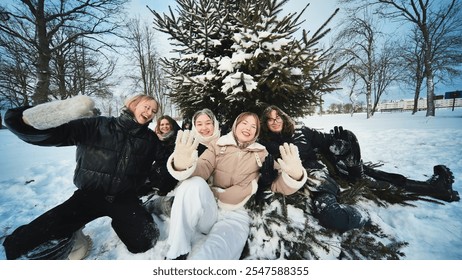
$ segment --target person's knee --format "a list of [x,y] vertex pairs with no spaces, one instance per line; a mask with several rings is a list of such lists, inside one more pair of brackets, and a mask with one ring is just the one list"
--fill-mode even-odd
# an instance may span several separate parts
[[365,220],[362,214],[355,208],[349,205],[341,205],[336,203],[327,207],[320,212],[317,217],[319,221],[322,226],[342,233],[355,228],[361,228],[364,224]]
[[190,193],[196,193],[202,189],[209,189],[209,185],[208,184],[203,178],[195,176],[196,177],[192,177],[184,181],[183,182],[179,187],[179,188],[183,189],[183,191]]

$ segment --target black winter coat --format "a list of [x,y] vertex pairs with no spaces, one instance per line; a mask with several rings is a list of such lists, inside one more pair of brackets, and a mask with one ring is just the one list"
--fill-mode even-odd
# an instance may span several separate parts
[[172,128],[172,133],[167,137],[159,141],[159,146],[155,155],[155,159],[152,165],[148,180],[145,185],[141,186],[140,190],[138,192],[140,197],[141,196],[145,195],[152,191],[153,188],[158,188],[158,195],[165,195],[173,189],[177,185],[178,181],[168,172],[166,164],[169,157],[173,152],[175,147],[175,143],[177,134],[181,127],[175,122]]
[[318,162],[318,153],[326,154],[330,154],[329,147],[333,142],[333,136],[330,134],[323,133],[307,127],[303,125],[297,125],[293,135],[289,135],[278,133],[268,132],[267,135],[263,135],[258,142],[265,146],[269,153],[272,154],[275,159],[280,158],[279,146],[285,143],[292,143],[298,147],[301,160],[304,167],[312,169],[321,168],[321,166]]
[[129,112],[123,112],[120,117],[114,118],[104,117],[82,118],[57,127],[45,130],[38,130],[25,124],[22,119],[22,112],[29,107],[22,107],[8,110],[5,115],[5,122],[7,127],[22,140],[28,143],[41,146],[76,146],[76,166],[74,176],[74,184],[80,189],[113,196],[132,194],[136,194],[136,187],[143,184],[146,180],[156,152],[159,140],[156,134],[148,128],[148,124],[142,125],[138,124]]

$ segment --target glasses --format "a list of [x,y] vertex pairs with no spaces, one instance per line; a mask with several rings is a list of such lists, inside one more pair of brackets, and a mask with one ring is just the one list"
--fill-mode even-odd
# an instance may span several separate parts
[[268,118],[268,120],[267,120],[269,124],[280,123],[282,122],[282,118],[279,116],[275,117],[277,118]]

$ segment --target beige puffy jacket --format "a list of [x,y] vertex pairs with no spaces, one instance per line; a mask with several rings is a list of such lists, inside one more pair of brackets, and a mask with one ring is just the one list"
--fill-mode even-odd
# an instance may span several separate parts
[[[213,182],[212,189],[215,195],[218,199],[218,204],[221,208],[231,210],[243,206],[257,189],[257,182],[261,165],[268,153],[263,145],[258,143],[254,143],[243,149],[239,148],[231,132],[210,143],[207,150],[203,153],[192,167],[184,171],[177,171],[173,169],[172,162],[172,156],[168,159],[167,167],[172,176],[181,181],[193,176],[200,176],[206,180],[213,176]],[[297,181],[288,176],[285,172],[281,172],[279,164],[275,161],[275,168],[279,169],[279,175],[272,185],[272,191],[289,195],[294,193],[303,186],[307,179],[307,174],[305,170],[302,179]]]

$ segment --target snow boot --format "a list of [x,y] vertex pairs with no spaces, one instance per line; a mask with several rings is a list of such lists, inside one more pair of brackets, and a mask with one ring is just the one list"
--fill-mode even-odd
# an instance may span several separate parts
[[65,260],[68,256],[72,249],[75,241],[75,233],[70,236],[59,239],[50,240],[44,243],[31,250],[18,259],[33,260]]
[[434,168],[434,173],[431,178],[426,181],[407,180],[404,186],[405,190],[419,194],[428,196],[448,202],[459,201],[460,197],[458,192],[452,189],[452,185],[454,182],[454,178],[453,174],[447,166],[441,165],[435,165]]
[[88,235],[84,235],[82,229],[80,229],[74,233],[74,244],[71,251],[68,256],[68,260],[81,260],[87,257],[90,249],[91,249],[92,245],[92,241],[90,237]]
[[174,197],[172,196],[156,196],[151,199],[145,202],[144,205],[145,209],[150,213],[157,215],[159,217],[163,216],[170,217],[171,211],[172,206]]

